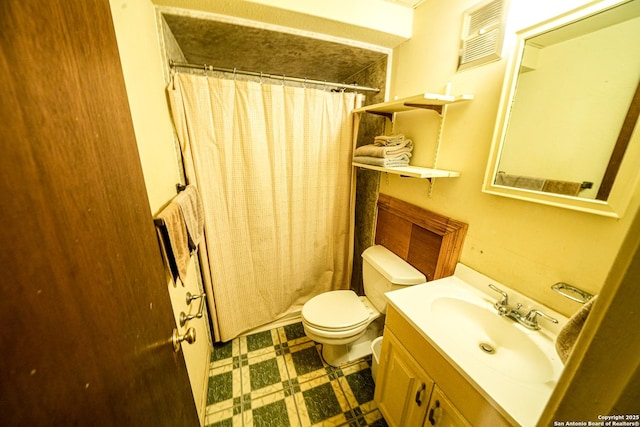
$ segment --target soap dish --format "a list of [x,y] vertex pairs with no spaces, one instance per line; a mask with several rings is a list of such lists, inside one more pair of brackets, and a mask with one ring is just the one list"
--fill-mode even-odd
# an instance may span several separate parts
[[577,302],[584,304],[594,297],[589,293],[564,282],[559,282],[553,285],[552,285],[551,289],[563,296]]

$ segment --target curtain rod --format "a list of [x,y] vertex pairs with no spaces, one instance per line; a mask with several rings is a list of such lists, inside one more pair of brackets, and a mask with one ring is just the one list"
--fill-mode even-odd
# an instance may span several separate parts
[[214,71],[252,76],[257,77],[274,79],[286,81],[293,81],[301,83],[307,83],[311,84],[331,86],[345,89],[358,90],[356,91],[380,92],[380,89],[352,84],[338,83],[312,79],[293,77],[282,75],[264,74],[266,73],[239,70],[217,67],[211,65],[201,64],[203,65],[175,62],[174,60],[170,60],[169,64],[172,68],[176,67],[185,68],[198,69],[206,71]]

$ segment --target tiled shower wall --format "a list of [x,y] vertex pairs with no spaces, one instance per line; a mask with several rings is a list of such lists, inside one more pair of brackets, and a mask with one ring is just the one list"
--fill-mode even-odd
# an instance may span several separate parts
[[[362,260],[361,255],[363,251],[374,243],[374,231],[376,207],[381,172],[356,168],[357,179],[356,192],[353,269],[351,284],[351,288],[360,295],[364,294],[362,278]],[[363,105],[369,105],[384,102],[388,60],[384,58],[351,77],[346,81],[356,81],[361,85],[380,88],[380,93],[366,93]],[[385,124],[385,118],[377,115],[362,113],[357,142],[357,146],[371,144],[375,136],[384,134]]]

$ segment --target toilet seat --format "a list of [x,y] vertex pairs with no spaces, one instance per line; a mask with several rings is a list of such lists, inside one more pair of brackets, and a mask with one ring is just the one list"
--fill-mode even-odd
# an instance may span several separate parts
[[302,318],[304,323],[321,333],[326,333],[327,335],[344,336],[346,331],[352,333],[365,328],[369,323],[371,314],[354,291],[350,290],[338,290],[322,293],[312,298],[303,305],[302,312]]
[[[357,336],[366,330],[369,324],[368,322],[355,328],[341,331],[331,331],[324,329],[315,328],[307,323],[303,321],[303,324],[306,334],[313,339],[320,342],[323,340],[330,340],[333,342],[340,341],[349,342],[353,340],[353,337]],[[321,337],[321,340],[316,338]]]

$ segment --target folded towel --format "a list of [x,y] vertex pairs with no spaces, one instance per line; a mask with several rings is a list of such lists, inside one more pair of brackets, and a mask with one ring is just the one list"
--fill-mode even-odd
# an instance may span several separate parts
[[565,363],[572,351],[575,343],[590,312],[597,297],[598,296],[594,296],[579,310],[571,317],[559,333],[556,339],[556,350],[563,363]]
[[196,187],[192,185],[189,185],[175,197],[174,200],[179,205],[183,215],[189,239],[189,246],[192,250],[197,248],[203,235],[204,217],[204,211],[200,197]]
[[556,180],[546,180],[546,181],[541,191],[565,195],[574,196],[578,196],[581,189],[581,183],[577,182],[566,181]]
[[398,134],[394,135],[388,135],[390,136],[384,135],[376,136],[374,139],[374,144],[381,146],[392,146],[401,144],[405,138],[403,134]]
[[394,157],[388,157],[384,158],[367,156],[355,156],[353,159],[354,162],[359,163],[382,167],[400,167],[409,165],[409,156],[406,154],[402,154]]
[[495,182],[496,185],[500,185],[524,189],[540,191],[543,187],[546,179],[524,176],[507,174],[503,172],[499,172],[496,177]]
[[170,266],[174,279],[180,278],[183,284],[185,283],[190,256],[187,231],[182,212],[178,203],[172,201],[159,213],[157,217],[163,220],[166,228],[168,241],[165,238],[165,249],[170,262]]
[[410,139],[406,139],[396,146],[381,146],[374,144],[364,145],[356,148],[354,154],[355,156],[384,157],[393,157],[402,154],[408,154],[410,158],[413,148],[413,143]]

